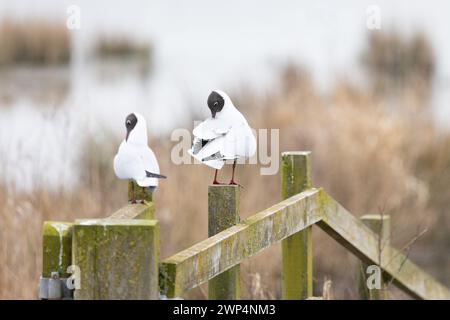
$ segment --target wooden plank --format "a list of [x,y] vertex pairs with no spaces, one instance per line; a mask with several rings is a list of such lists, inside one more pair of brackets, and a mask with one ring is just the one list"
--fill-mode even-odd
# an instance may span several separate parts
[[[211,185],[208,189],[208,236],[211,237],[224,230],[237,224],[240,220],[239,210],[240,194],[238,185]],[[213,278],[209,281],[208,288],[208,298],[211,300],[235,300],[240,299],[240,266],[236,265],[228,270]]]
[[380,289],[374,288],[370,288],[367,281],[378,276],[378,273],[369,276],[367,271],[370,266],[378,267],[383,263],[379,261],[381,258],[381,252],[390,244],[391,220],[389,215],[363,215],[360,219],[365,225],[377,235],[378,243],[377,242],[378,258],[375,264],[373,263],[368,264],[363,262],[360,263],[358,274],[358,287],[359,295],[361,300],[385,300],[389,299],[388,288],[389,279],[381,272],[379,274],[380,279],[374,279],[380,285]]
[[166,259],[160,264],[160,280],[162,293],[169,297],[179,296],[185,291],[204,283],[219,274],[240,263],[247,258],[299,231],[303,230],[321,220],[321,192],[317,189],[311,189],[302,193],[298,194],[246,219],[240,223]]
[[74,299],[104,300],[119,299],[159,299],[158,271],[159,253],[159,223],[155,220],[123,219],[84,219],[75,221],[73,236],[73,263],[80,268],[80,288],[75,290]]
[[144,204],[129,204],[123,207],[109,216],[109,219],[146,219],[150,220],[154,219],[155,215],[155,208],[153,202],[147,202]]
[[[313,276],[312,247],[312,226],[288,237],[281,242],[282,250],[282,295],[283,299],[306,299],[313,295],[313,284],[312,280]],[[281,179],[281,195],[282,199],[286,199],[305,190],[309,189],[312,185],[311,172],[311,152],[286,152],[282,154]]]
[[[323,192],[322,202],[324,208],[323,219],[318,222],[319,227],[321,228],[347,249],[352,252],[359,258],[367,263],[375,263],[379,260],[378,253],[378,241],[377,237],[371,230],[334,200]],[[390,246],[386,246],[382,252],[381,257],[381,267],[389,276],[394,278],[394,284],[415,298],[422,299],[450,299],[450,293],[449,289],[442,285],[412,262],[402,253]]]

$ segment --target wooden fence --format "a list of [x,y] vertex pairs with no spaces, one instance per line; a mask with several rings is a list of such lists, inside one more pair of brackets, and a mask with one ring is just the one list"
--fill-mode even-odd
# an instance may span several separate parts
[[[282,299],[305,299],[313,297],[312,225],[316,225],[360,259],[359,282],[361,299],[383,299],[388,297],[387,284],[391,282],[416,299],[450,299],[450,291],[414,264],[400,251],[390,246],[390,220],[388,216],[367,215],[359,219],[353,216],[322,189],[312,187],[311,174],[311,152],[288,152],[282,154],[281,181],[281,194],[283,201],[242,221],[239,217],[239,186],[209,185],[208,194],[208,238],[160,262],[159,251],[159,225],[154,216],[154,209],[151,197],[142,190],[138,190],[146,200],[144,204],[128,205],[106,219],[87,219],[77,220],[73,223],[45,222],[43,233],[43,271],[40,283],[40,297],[46,299],[74,298],[79,299],[158,299],[161,294],[171,298],[180,296],[185,292],[209,281],[209,299],[240,299],[240,262],[275,244],[282,243]],[[381,287],[368,290],[366,268],[371,265],[378,266],[382,272]],[[76,284],[74,292],[67,289],[65,283],[68,277]]]

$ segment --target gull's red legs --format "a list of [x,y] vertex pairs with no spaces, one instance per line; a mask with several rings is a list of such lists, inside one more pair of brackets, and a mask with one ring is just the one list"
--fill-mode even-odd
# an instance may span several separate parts
[[213,185],[220,185],[223,183],[218,182],[217,179],[218,169],[216,169],[215,172],[214,178]]
[[237,159],[235,159],[233,164],[232,171],[232,176],[231,180],[229,184],[232,185],[240,185],[234,181],[234,177],[236,165],[237,163]]

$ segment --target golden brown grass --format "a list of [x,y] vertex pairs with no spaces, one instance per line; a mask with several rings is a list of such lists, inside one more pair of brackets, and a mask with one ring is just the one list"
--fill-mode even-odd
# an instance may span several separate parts
[[436,69],[434,53],[430,44],[426,36],[422,33],[415,33],[410,38],[393,30],[392,32],[379,32],[371,33],[366,50],[362,53],[362,62],[370,76],[371,81],[374,88],[378,94],[392,93],[393,92],[397,94],[401,90],[414,88],[416,92],[416,98],[426,98],[429,96],[433,78]]
[[71,51],[70,36],[63,20],[59,22],[52,21],[36,18],[31,18],[20,21],[6,18],[1,20],[0,29],[0,66],[8,66],[20,64],[33,65],[55,65],[66,64],[70,61]]

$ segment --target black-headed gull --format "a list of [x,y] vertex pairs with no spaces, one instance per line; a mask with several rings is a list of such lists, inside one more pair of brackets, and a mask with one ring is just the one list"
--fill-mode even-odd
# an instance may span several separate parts
[[193,131],[194,139],[192,147],[189,152],[194,158],[211,167],[216,169],[213,184],[220,184],[217,180],[217,176],[218,170],[222,168],[226,160],[234,160],[233,165],[232,177],[229,184],[236,185],[234,178],[235,168],[238,159],[253,157],[256,151],[256,139],[247,121],[234,105],[228,95],[222,91],[215,90],[210,93],[207,104],[211,112],[211,117],[199,124]]
[[152,192],[158,185],[158,179],[167,178],[161,174],[158,163],[154,153],[148,146],[147,141],[147,130],[145,118],[140,114],[135,112],[128,115],[125,120],[126,132],[125,140],[123,140],[114,159],[114,169],[116,176],[120,179],[129,179],[135,180],[140,187],[148,187]]

